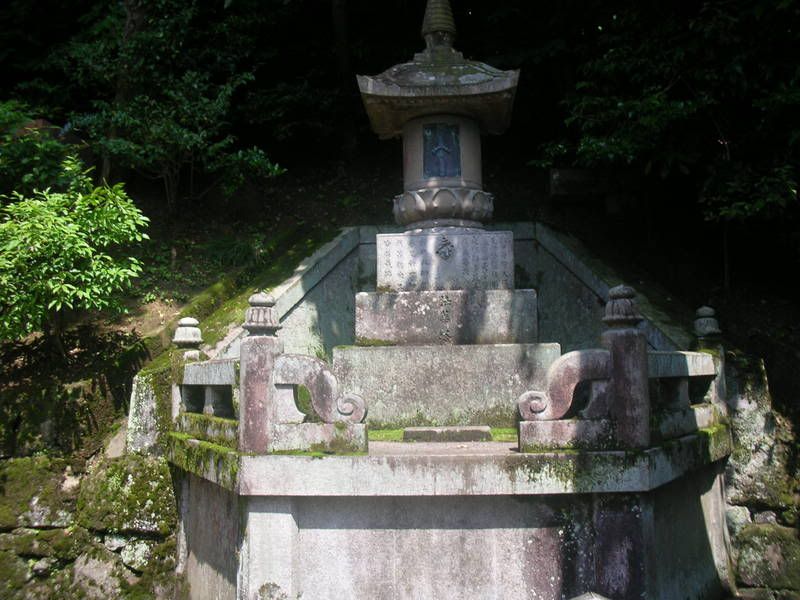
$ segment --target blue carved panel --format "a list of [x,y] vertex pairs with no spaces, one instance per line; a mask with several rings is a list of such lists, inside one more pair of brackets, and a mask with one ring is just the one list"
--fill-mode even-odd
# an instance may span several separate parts
[[458,125],[434,123],[423,126],[423,151],[424,155],[423,162],[423,177],[428,178],[461,177],[461,161],[459,131]]

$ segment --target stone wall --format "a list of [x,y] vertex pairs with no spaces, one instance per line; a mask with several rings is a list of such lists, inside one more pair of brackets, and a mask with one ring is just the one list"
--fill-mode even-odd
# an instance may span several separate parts
[[800,499],[800,472],[797,461],[799,449],[791,423],[773,407],[763,363],[760,359],[729,352],[727,356],[727,373],[728,403],[735,449],[728,462],[725,475],[728,506],[726,515],[733,548],[738,584],[744,597],[756,600],[800,600],[800,541],[798,534]]
[[98,598],[174,598],[182,586],[174,576],[176,519],[170,472],[165,460],[137,455],[110,457],[102,454],[84,467],[66,460],[41,456],[0,461],[0,598]]

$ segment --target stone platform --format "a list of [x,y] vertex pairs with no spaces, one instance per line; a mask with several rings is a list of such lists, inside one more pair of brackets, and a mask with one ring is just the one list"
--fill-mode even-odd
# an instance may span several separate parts
[[[727,569],[722,503],[722,460],[730,450],[730,436],[725,426],[708,433],[690,435],[667,445],[634,452],[621,451],[519,454],[510,443],[371,443],[368,456],[232,456],[235,467],[218,458],[193,462],[177,451],[169,458],[186,473],[180,493],[182,524],[179,561],[193,582],[192,598],[312,598],[317,599],[432,598],[443,600],[470,598],[562,600],[592,591],[621,600],[648,598],[704,600],[722,597]],[[235,513],[242,519],[223,518]]]
[[514,426],[517,412],[516,400],[524,391],[543,388],[547,369],[560,355],[560,346],[556,344],[487,344],[479,345],[336,347],[333,354],[333,370],[342,388],[363,397],[369,408],[367,422],[370,426],[399,427],[418,425],[471,425]]
[[363,293],[356,294],[356,317],[355,328],[357,344],[394,344],[403,345],[536,343],[537,339],[537,298],[535,289],[520,290],[471,290]]

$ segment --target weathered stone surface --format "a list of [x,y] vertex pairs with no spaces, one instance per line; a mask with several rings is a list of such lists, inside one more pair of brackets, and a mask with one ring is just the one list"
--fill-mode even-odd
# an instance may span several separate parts
[[109,534],[104,536],[103,545],[109,550],[113,552],[117,552],[124,548],[127,544],[129,540],[125,536],[114,534]]
[[107,600],[111,598],[118,598],[122,596],[122,584],[125,580],[130,584],[134,583],[135,577],[123,567],[118,556],[102,548],[97,548],[88,553],[79,556],[72,566],[73,582],[73,591],[79,593],[84,597],[91,600]]
[[730,533],[732,537],[737,536],[741,530],[752,522],[749,509],[743,506],[728,506],[726,510],[726,522]]
[[753,518],[754,523],[759,524],[777,524],[777,515],[772,511],[764,511],[755,514]]
[[368,445],[366,427],[362,424],[344,423],[340,422],[335,424],[319,423],[279,424],[274,426],[272,432],[271,451],[276,452],[303,451],[313,451],[328,454],[353,454],[367,451]]
[[652,378],[698,377],[703,376],[714,377],[716,373],[713,356],[707,353],[680,351],[673,352],[657,351],[649,351],[648,356],[648,374]]
[[717,415],[714,407],[710,404],[697,404],[685,409],[659,412],[653,415],[654,427],[652,433],[658,439],[665,440],[677,438],[697,430],[713,426],[717,421]]
[[199,322],[195,319],[187,316],[179,321],[173,337],[173,343],[180,347],[187,348],[198,348],[203,341],[201,331],[198,326]]
[[727,492],[730,502],[741,505],[753,505],[783,510],[792,507],[797,474],[793,475],[791,446],[795,442],[791,424],[773,409],[763,364],[760,360],[742,358],[737,361],[728,361],[729,374],[728,381],[730,420],[735,449],[727,466],[726,473]]
[[232,419],[226,419],[194,413],[181,413],[177,421],[178,430],[196,439],[206,440],[217,444],[235,449],[238,445],[238,422]]
[[367,421],[371,426],[466,425],[514,426],[517,396],[530,389],[541,389],[547,368],[559,355],[559,344],[505,344],[498,345],[448,346],[341,347],[334,349],[334,372],[339,379],[340,387],[362,397],[369,409]]
[[609,379],[610,373],[611,358],[608,351],[599,349],[589,349],[570,352],[559,357],[548,367],[543,388],[531,388],[517,398],[518,411],[523,420],[547,420],[560,419],[568,413],[572,405],[576,388],[580,383]]
[[50,557],[46,557],[38,560],[31,566],[32,573],[37,577],[47,577],[51,571],[57,564],[57,560]]
[[73,512],[76,495],[74,488],[64,489],[63,484],[66,472],[66,461],[45,456],[0,460],[0,483],[0,530],[8,530],[20,527],[50,528],[55,527],[66,527],[73,522]]
[[377,239],[377,287],[379,291],[442,290],[467,289],[513,289],[514,283],[513,233],[509,232],[486,231],[447,227],[439,229],[408,232],[400,234],[378,234]]
[[122,458],[101,463],[86,479],[81,487],[77,508],[77,520],[79,524],[94,531],[125,532],[166,535],[172,531],[176,522],[175,504],[170,474],[165,459],[136,455],[128,455]]
[[360,293],[356,295],[356,342],[363,345],[380,344],[476,344],[535,343],[537,339],[537,303],[535,290],[453,290],[385,293]]
[[523,421],[519,423],[519,448],[521,452],[528,452],[541,451],[545,449],[601,449],[613,447],[613,430],[611,424],[608,420],[587,420],[571,419],[569,420],[534,421]]
[[185,365],[182,384],[186,385],[237,385],[236,370],[236,361],[228,359],[226,360],[212,360]]
[[154,385],[154,378],[152,374],[142,372],[133,377],[129,409],[126,447],[128,452],[141,452],[146,453],[157,452],[158,448],[159,423],[158,402]]
[[124,564],[128,567],[136,571],[143,571],[148,564],[150,560],[155,546],[155,542],[151,540],[135,540],[127,544],[121,549],[120,556]]
[[[340,422],[345,423],[360,423],[366,415],[366,407],[362,398],[341,387],[336,377],[325,362],[317,358],[303,355],[284,354],[276,358],[272,375],[275,386],[290,385],[304,385],[310,394],[311,403],[316,414],[326,423]],[[274,392],[267,400],[275,405]]]
[[403,440],[409,442],[471,442],[490,441],[492,438],[491,429],[487,426],[452,426],[450,427],[415,427],[405,428],[403,432]]
[[[335,456],[322,458],[299,456],[241,456],[238,473],[239,491],[242,495],[315,496],[402,496],[533,495],[589,493],[647,492],[673,481],[724,457],[730,452],[730,445],[725,443],[728,436],[723,427],[712,441],[700,436],[688,436],[675,441],[668,450],[659,447],[635,453],[617,451],[553,452],[522,454],[513,451],[514,444],[487,442],[468,444],[467,452],[445,452],[449,445],[440,445],[441,451],[432,451],[429,445],[390,442],[370,444],[370,454],[366,456]],[[424,453],[414,451],[417,445],[424,445]]]
[[768,524],[754,524],[746,527],[740,532],[736,539],[739,550],[737,565],[740,580],[746,585],[752,587],[768,587],[774,589],[800,590],[800,541],[797,533],[794,529]]

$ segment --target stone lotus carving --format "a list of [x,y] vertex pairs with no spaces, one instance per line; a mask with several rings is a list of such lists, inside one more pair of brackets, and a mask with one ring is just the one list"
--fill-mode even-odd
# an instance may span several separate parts
[[273,384],[278,385],[304,385],[309,391],[313,408],[325,423],[343,422],[356,423],[362,422],[366,416],[366,406],[364,401],[360,396],[348,393],[340,395],[338,389],[338,382],[336,378],[323,361],[313,357],[303,355],[283,354],[276,359],[273,375]]
[[479,189],[473,188],[437,187],[408,191],[394,198],[394,214],[397,224],[406,225],[423,221],[432,221],[445,219],[473,222],[477,225],[491,218],[493,211],[493,196]]
[[570,352],[555,360],[548,370],[546,378],[546,389],[542,391],[528,391],[522,394],[517,401],[519,413],[524,421],[547,420],[556,420],[562,418],[570,409],[576,387],[582,381],[607,380],[610,376],[610,352],[602,349],[593,349]]

